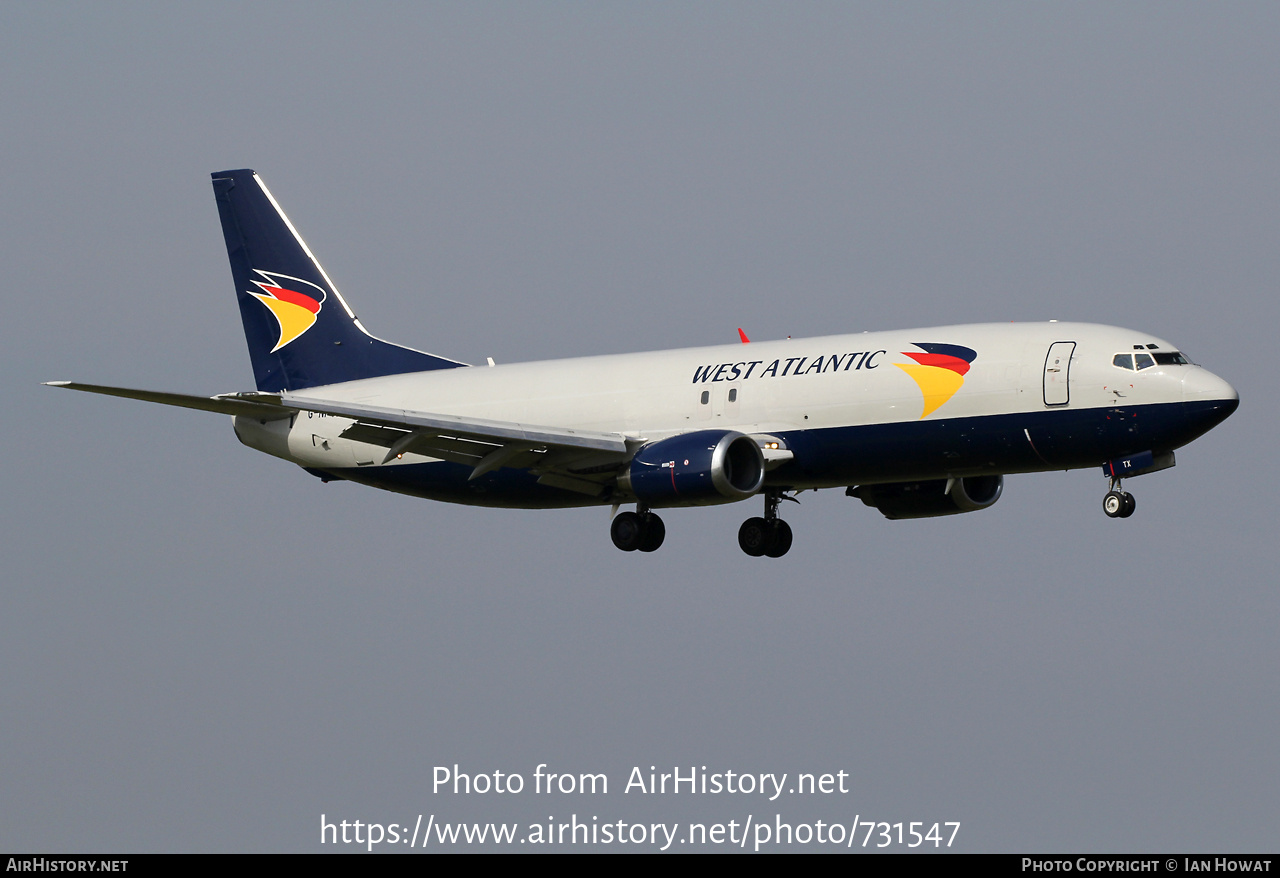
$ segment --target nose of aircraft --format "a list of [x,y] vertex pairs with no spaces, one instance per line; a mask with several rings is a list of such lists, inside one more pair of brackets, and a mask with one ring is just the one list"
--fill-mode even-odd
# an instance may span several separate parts
[[1208,431],[1231,415],[1239,407],[1239,396],[1235,388],[1218,376],[1200,367],[1191,367],[1183,376],[1184,417],[1198,434]]
[[1200,367],[1191,367],[1182,378],[1184,402],[1220,402],[1227,408],[1224,417],[1235,410],[1239,403],[1239,393],[1226,381],[1209,371]]

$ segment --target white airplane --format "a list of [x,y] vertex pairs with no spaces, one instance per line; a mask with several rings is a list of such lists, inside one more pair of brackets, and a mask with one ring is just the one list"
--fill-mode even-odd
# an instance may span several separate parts
[[662,544],[666,530],[653,509],[728,503],[763,495],[764,515],[743,522],[738,542],[747,555],[781,557],[792,546],[792,530],[778,515],[780,502],[803,490],[840,488],[894,520],[985,510],[1001,497],[1004,474],[1101,467],[1109,483],[1103,506],[1108,517],[1129,517],[1136,504],[1120,480],[1174,466],[1174,451],[1217,425],[1238,407],[1238,394],[1227,382],[1191,362],[1173,344],[1139,331],[1081,323],[981,324],[821,337],[479,367],[391,344],[368,334],[256,173],[247,169],[213,173],[212,177],[258,390],[207,397],[66,382],[51,385],[232,415],[240,442],[299,465],[324,481],[340,479],[436,500],[487,506],[534,508],[613,505],[612,540],[621,550],[652,552]]

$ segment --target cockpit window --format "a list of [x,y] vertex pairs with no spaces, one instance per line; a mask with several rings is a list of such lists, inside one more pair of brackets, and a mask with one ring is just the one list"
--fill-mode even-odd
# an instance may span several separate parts
[[1156,366],[1189,365],[1190,361],[1185,355],[1177,351],[1167,352],[1142,350],[1131,353],[1118,353],[1113,356],[1113,366],[1129,370],[1143,370]]

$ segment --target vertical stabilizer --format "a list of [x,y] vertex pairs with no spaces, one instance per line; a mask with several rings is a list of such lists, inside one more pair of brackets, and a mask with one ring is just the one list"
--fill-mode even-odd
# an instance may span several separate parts
[[367,333],[261,180],[252,170],[231,170],[211,174],[257,387],[261,391],[293,390],[379,376],[457,367],[465,364],[385,342]]

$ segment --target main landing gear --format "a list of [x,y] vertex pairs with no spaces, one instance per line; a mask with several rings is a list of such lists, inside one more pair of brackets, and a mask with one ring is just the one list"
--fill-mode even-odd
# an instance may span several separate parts
[[1110,481],[1110,489],[1104,498],[1103,505],[1104,511],[1107,516],[1113,518],[1126,518],[1132,515],[1136,508],[1136,501],[1132,494],[1122,491],[1120,479],[1113,477]]
[[[776,558],[784,556],[792,546],[793,536],[790,526],[778,517],[778,508],[782,500],[798,501],[793,497],[784,496],[781,490],[772,489],[765,492],[765,517],[751,517],[740,526],[738,537],[740,546],[745,553],[754,557],[766,556]],[[662,519],[642,504],[638,504],[635,512],[620,512],[614,516],[611,527],[611,538],[617,548],[624,551],[653,552],[661,546],[665,537],[665,526]]]
[[781,500],[786,499],[796,502],[794,498],[784,497],[779,490],[767,490],[765,494],[765,514],[764,518],[754,517],[747,520],[740,527],[738,538],[740,547],[747,555],[755,557],[764,556],[779,558],[786,554],[791,547],[793,536],[790,526],[784,521],[777,517],[778,507]]
[[661,546],[665,537],[665,526],[661,518],[642,505],[638,505],[636,512],[621,512],[614,517],[611,527],[611,538],[616,547],[624,551],[632,551],[653,552]]

